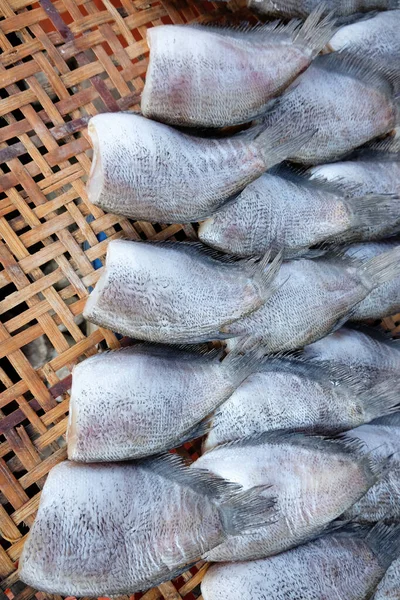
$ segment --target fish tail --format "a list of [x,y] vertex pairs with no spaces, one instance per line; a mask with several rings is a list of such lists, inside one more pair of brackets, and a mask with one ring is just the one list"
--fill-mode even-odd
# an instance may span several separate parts
[[321,2],[310,14],[300,28],[297,29],[293,40],[294,42],[311,50],[313,57],[317,55],[325,46],[328,43],[336,29],[336,19],[333,18],[334,13],[328,11],[326,2]]
[[268,127],[260,133],[253,143],[257,146],[260,153],[264,161],[266,169],[268,169],[288,158],[296,154],[313,136],[317,132],[308,130],[288,139],[282,128],[282,123],[279,119],[274,125]]
[[369,291],[391,280],[400,275],[400,247],[397,247],[392,250],[381,254],[369,260],[358,268],[357,273],[362,283]]
[[270,496],[263,495],[271,486],[256,486],[248,490],[236,493],[234,497],[225,502],[220,505],[220,512],[223,528],[226,535],[238,535],[250,530],[271,524],[275,520],[276,516],[275,508],[276,499]]
[[381,565],[386,569],[390,566],[390,564],[400,556],[400,525],[392,526],[388,526],[382,523],[377,523],[371,530],[366,537],[365,540]]
[[358,228],[370,225],[382,224],[386,223],[391,227],[394,222],[398,222],[400,217],[399,204],[400,199],[398,195],[394,194],[369,194],[361,197],[354,197],[346,198],[345,203],[350,213],[350,222],[352,228]]
[[230,373],[230,379],[235,387],[239,385],[260,366],[260,360],[265,353],[264,349],[259,345],[249,351],[247,348],[247,337],[246,339],[239,341],[227,355],[222,362],[223,367],[228,369]]
[[259,262],[254,265],[254,271],[255,275],[260,281],[263,287],[264,293],[264,300],[267,301],[275,292],[277,288],[274,282],[282,265],[284,252],[282,248],[270,263],[271,250],[268,251]]
[[368,422],[380,417],[398,411],[400,407],[399,401],[400,397],[400,382],[394,381],[390,378],[377,384],[363,393],[360,398],[362,402]]

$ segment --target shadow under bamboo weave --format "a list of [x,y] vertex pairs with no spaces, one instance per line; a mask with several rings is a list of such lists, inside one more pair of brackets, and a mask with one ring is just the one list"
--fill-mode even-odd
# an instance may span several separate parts
[[[94,328],[88,332],[79,320],[89,291],[99,278],[109,240],[118,238],[163,240],[193,238],[196,233],[191,225],[159,226],[107,214],[88,203],[84,185],[90,168],[90,146],[86,130],[87,119],[98,112],[137,109],[148,60],[146,29],[151,26],[223,18],[230,12],[226,5],[199,0],[190,4],[183,0],[173,4],[161,1],[131,0],[39,0],[0,0],[0,263],[0,349],[1,353],[0,424],[0,558],[1,598],[28,600],[35,596],[40,600],[49,596],[18,582],[17,566],[25,538],[33,522],[46,476],[52,467],[66,458],[65,436],[72,366],[98,351],[99,345],[116,349],[121,344],[112,332]],[[192,600],[199,597],[199,584],[207,566],[200,564],[173,582],[163,584],[143,595],[146,600]],[[52,352],[50,359],[35,367],[26,350],[32,342],[44,340]],[[185,453],[195,459],[199,449],[187,443]],[[385,319],[385,328],[397,331],[398,323],[393,319]]]

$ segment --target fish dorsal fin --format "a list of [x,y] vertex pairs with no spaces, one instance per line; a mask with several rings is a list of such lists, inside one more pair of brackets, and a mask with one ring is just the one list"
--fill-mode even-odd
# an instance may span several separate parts
[[352,372],[347,368],[340,365],[335,365],[327,361],[315,362],[310,360],[303,356],[290,356],[277,354],[272,356],[267,356],[260,364],[258,371],[262,372],[279,371],[296,375],[316,382],[326,388],[345,386],[356,392],[362,388],[362,382],[360,378],[357,374]]
[[372,65],[368,63],[367,57],[359,57],[344,50],[339,52],[318,56],[312,64],[313,67],[326,70],[331,73],[336,73],[351,77],[360,81],[366,85],[382,91],[386,95],[393,97],[396,83],[400,81],[400,75],[393,70],[377,64]]
[[222,358],[223,350],[222,348],[209,347],[206,343],[200,344],[168,344],[170,343],[161,344],[153,342],[132,342],[132,344],[126,345],[122,348],[104,351],[102,354],[114,353],[118,353],[126,351],[133,350],[138,354],[148,354],[153,356],[169,358],[172,357],[178,358],[182,360],[199,357],[209,358],[210,360]]
[[226,480],[205,469],[191,469],[186,465],[181,457],[176,454],[166,453],[157,456],[138,460],[136,464],[141,468],[145,469],[179,485],[190,488],[196,493],[203,496],[207,496],[215,500],[219,499],[228,500],[234,497],[237,492],[241,491],[242,487],[238,484]]
[[241,439],[222,444],[213,449],[208,452],[220,452],[225,449],[254,447],[262,445],[288,445],[305,448],[309,450],[332,454],[336,454],[352,456],[357,460],[358,454],[365,445],[359,440],[344,440],[337,438],[322,436],[317,436],[284,430],[276,430],[249,435]]
[[344,179],[337,177],[329,181],[322,176],[315,175],[311,175],[307,167],[295,166],[291,164],[285,163],[276,168],[274,174],[279,176],[298,185],[312,189],[326,194],[330,194],[341,197],[346,197],[356,195],[361,185],[347,183]]
[[298,19],[293,19],[286,23],[279,20],[263,24],[250,25],[247,21],[237,26],[222,26],[217,23],[213,23],[205,25],[197,24],[192,24],[185,26],[192,28],[240,40],[248,40],[252,42],[268,43],[273,44],[275,43],[290,42],[303,48],[310,48],[315,56],[328,42],[335,31],[335,20],[332,12],[328,12],[327,5],[325,2],[321,2],[310,14],[304,22]]

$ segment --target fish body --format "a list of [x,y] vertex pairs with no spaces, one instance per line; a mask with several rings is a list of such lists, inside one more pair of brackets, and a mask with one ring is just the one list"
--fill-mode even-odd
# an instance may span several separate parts
[[[262,600],[266,599],[281,600],[324,600],[329,599],[364,600],[369,598],[384,575],[390,563],[400,553],[399,528],[392,530],[379,524],[371,530],[365,529],[344,530],[322,537],[279,555],[251,562],[213,565],[204,576],[201,586],[202,597],[206,600]],[[398,595],[389,596],[379,595],[373,596],[374,600],[398,600]]]
[[[289,18],[296,17],[305,18],[319,5],[319,0],[247,0],[248,7],[265,15]],[[358,12],[381,11],[400,8],[398,0],[329,0],[325,3],[326,9],[333,11],[336,16],[347,16]]]
[[[281,133],[289,137],[294,128],[297,131],[311,130],[316,132],[298,151],[289,155],[289,159],[295,162],[310,165],[337,160],[357,147],[394,129],[399,117],[394,83],[382,67],[375,66],[371,68],[367,62],[353,56],[333,53],[317,57],[310,66],[266,114],[264,124],[270,127],[280,122]],[[363,102],[359,101],[362,96]]]
[[168,347],[142,344],[107,353],[98,354],[84,361],[74,368],[69,413],[68,442],[68,455],[71,460],[87,462],[113,461],[137,458],[154,454],[176,447],[191,439],[201,436],[207,430],[207,423],[202,421],[224,401],[255,367],[253,359],[247,355],[230,355],[220,363],[220,353],[213,351],[189,351]]
[[390,339],[382,333],[373,329],[357,329],[344,327],[304,348],[303,353],[306,360],[332,366],[337,366],[357,375],[358,381],[364,391],[381,382],[394,379],[400,371],[400,345],[394,340]]
[[399,198],[382,195],[367,195],[363,198],[347,196],[346,186],[313,181],[282,168],[276,172],[266,173],[247,186],[236,199],[223,205],[215,214],[200,225],[199,232],[200,240],[212,247],[231,254],[243,257],[264,254],[268,248],[284,249],[284,256],[288,258],[307,254],[310,247],[329,240],[334,241],[338,238],[350,241],[354,238],[353,230],[368,225],[375,229],[377,223],[382,223],[383,232],[392,228],[394,219],[400,220]]
[[[310,169],[311,177],[325,180],[332,183],[339,181],[346,186],[352,187],[352,194],[354,198],[362,197],[367,194],[400,194],[400,153],[366,151],[355,159],[317,166]],[[393,215],[392,223],[378,220],[364,228],[357,228],[357,236],[353,235],[353,241],[365,241],[391,235],[399,230],[399,218]]]
[[92,596],[129,594],[152,587],[183,572],[203,552],[223,540],[228,531],[242,530],[269,519],[272,501],[252,491],[247,499],[236,486],[205,473],[195,472],[183,466],[178,456],[166,455],[164,457],[131,463],[122,463],[89,465],[65,462],[52,469],[43,490],[37,516],[24,547],[19,567],[21,580],[37,589],[65,596]]
[[[232,336],[248,337],[249,345],[255,343],[260,344],[269,352],[279,352],[303,347],[325,336],[336,329],[352,316],[354,307],[370,293],[376,286],[397,276],[400,266],[398,261],[399,251],[395,249],[361,264],[343,256],[325,257],[313,260],[303,259],[283,263],[275,282],[277,291],[261,309],[221,329]],[[229,348],[235,344],[235,340],[228,340]]]
[[378,13],[342,27],[335,33],[328,44],[328,48],[334,51],[338,51],[345,50],[361,56],[370,55],[372,60],[384,60],[389,67],[391,61],[400,61],[400,37],[398,33],[400,29],[400,10],[393,10],[386,12]]
[[133,218],[162,223],[177,223],[195,221],[208,216],[228,198],[239,191],[269,168],[278,163],[310,137],[310,132],[301,135],[291,141],[283,140],[279,126],[261,132],[256,127],[256,133],[222,138],[197,137],[183,133],[168,126],[134,114],[123,113],[97,114],[89,121],[88,132],[92,141],[94,154],[87,189],[90,201],[105,210]]
[[220,476],[225,476],[247,488],[264,484],[267,478],[277,498],[277,519],[268,528],[262,527],[248,535],[231,537],[204,555],[208,560],[220,562],[235,560],[251,560],[279,553],[306,541],[323,530],[325,526],[360,498],[376,480],[372,464],[364,457],[358,457],[352,446],[348,448],[339,443],[315,437],[279,432],[269,432],[220,446],[201,456],[190,468],[207,469]]
[[[397,314],[400,310],[400,275],[387,282],[386,282],[372,290],[355,308],[354,312],[350,318],[354,321],[360,321],[368,319],[378,319]],[[378,257],[384,253],[391,249],[399,248],[399,243],[387,241],[385,242],[363,243],[350,245],[347,251],[347,255],[354,258],[362,264],[374,257]]]
[[194,26],[168,25],[147,29],[147,39],[150,50],[150,59],[141,100],[142,115],[167,123],[190,127],[222,127],[250,121],[265,112],[270,100],[278,95],[304,70],[332,36],[334,29],[331,17],[322,18],[323,8],[317,7],[302,26],[297,20],[285,25],[275,23],[246,29],[232,29],[199,25]]
[[384,576],[382,580],[379,584],[374,596],[373,595],[373,600],[398,600],[400,597],[400,558],[397,558],[390,566]]
[[170,243],[147,243],[116,240],[109,243],[105,270],[88,300],[84,310],[85,318],[99,325],[144,341],[175,343],[189,343],[221,338],[220,330],[223,325],[261,306],[274,291],[271,283],[279,266],[279,257],[264,271],[268,256],[258,264],[246,261],[226,262],[214,258],[198,244]]
[[389,382],[363,392],[358,390],[361,386],[356,377],[349,376],[347,369],[342,373],[340,368],[329,368],[303,361],[271,358],[265,361],[250,375],[218,409],[212,421],[212,428],[207,437],[205,444],[206,451],[219,444],[258,433],[277,430],[294,430],[322,434],[335,434],[358,426],[386,413],[391,413],[398,404],[400,388],[397,377]]
[[400,523],[400,427],[387,425],[367,424],[345,433],[346,439],[362,441],[361,452],[366,455],[373,452],[374,457],[384,458],[391,456],[390,468],[378,482],[370,488],[364,496],[344,513],[344,518],[351,521],[365,523],[374,523],[384,519],[390,522]]

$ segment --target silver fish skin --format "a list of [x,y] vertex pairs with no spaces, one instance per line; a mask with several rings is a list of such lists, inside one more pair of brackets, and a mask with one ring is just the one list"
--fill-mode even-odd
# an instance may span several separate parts
[[[247,0],[247,4],[249,8],[266,15],[270,16],[290,18],[295,17],[306,18],[318,5],[320,0]],[[345,16],[372,11],[382,11],[400,8],[399,0],[328,0],[325,3],[327,9],[332,10],[336,16]]]
[[205,469],[240,484],[246,489],[265,484],[267,479],[276,498],[277,520],[267,527],[262,527],[247,535],[231,536],[221,544],[203,555],[208,560],[218,562],[255,559],[279,553],[307,541],[321,531],[355,502],[376,482],[378,472],[383,468],[379,461],[373,464],[369,457],[358,456],[356,449],[358,444],[347,447],[340,442],[294,433],[268,432],[220,446],[201,456],[191,467]]
[[195,26],[168,25],[147,29],[147,40],[150,50],[150,58],[141,99],[141,109],[144,116],[169,124],[191,127],[222,127],[250,121],[264,113],[271,99],[277,96],[305,69],[329,40],[335,31],[334,21],[330,16],[323,18],[324,6],[320,5],[309,16],[303,25],[297,20],[287,24],[271,23],[246,29],[232,29],[200,25]]
[[88,299],[83,313],[87,320],[134,338],[152,342],[177,343],[192,343],[224,338],[220,331],[223,325],[257,309],[274,293],[273,281],[280,265],[281,257],[277,256],[269,266],[267,254],[259,263],[245,261],[229,262],[228,258],[216,259],[200,244],[180,243],[149,243],[114,240],[108,246],[105,270]]
[[333,434],[353,428],[373,420],[380,416],[391,413],[398,408],[400,393],[400,381],[397,377],[362,392],[358,377],[350,375],[348,371],[333,367],[329,368],[304,361],[272,358],[267,360],[236,389],[229,399],[221,405],[213,418],[211,431],[207,435],[204,447],[207,451],[219,444],[243,438],[253,434],[277,430],[296,430],[310,433]]
[[200,554],[223,540],[227,534],[245,530],[267,522],[271,518],[273,502],[271,498],[261,496],[262,488],[243,493],[237,486],[206,473],[188,469],[177,456],[168,454],[162,457],[127,463],[85,465],[67,461],[52,469],[44,486],[36,519],[25,544],[19,566],[21,580],[37,589],[65,596],[90,596],[131,594],[148,588],[175,577],[199,558]]
[[342,185],[313,181],[290,170],[281,168],[265,174],[249,185],[236,199],[225,204],[211,217],[201,224],[198,233],[200,240],[210,246],[224,252],[243,257],[263,254],[270,248],[277,250],[284,247],[284,258],[298,257],[307,254],[310,247],[330,240],[335,243],[338,237],[343,241],[353,241],[355,228],[370,226],[373,230],[379,222],[384,232],[393,228],[393,221],[400,221],[399,196],[369,194],[363,197],[352,197],[351,190]]
[[[400,310],[400,275],[387,282],[386,282],[372,290],[355,308],[354,312],[350,318],[354,321],[360,321],[368,319],[376,319],[397,314]],[[387,242],[362,243],[349,246],[347,251],[347,255],[356,259],[360,264],[364,264],[371,259],[382,255],[391,249],[400,249],[399,243],[387,241]]]
[[[263,119],[263,123],[269,128],[280,123],[281,133],[289,138],[293,129],[300,132],[305,130],[316,132],[299,150],[289,155],[289,160],[306,165],[312,165],[337,160],[368,141],[392,131],[398,123],[399,115],[399,104],[395,89],[396,76],[387,75],[385,68],[375,65],[372,69],[364,59],[344,53],[332,53],[315,58],[310,66],[280,98]],[[363,101],[360,105],[360,96]]]
[[[314,541],[279,555],[251,562],[212,565],[202,580],[201,589],[203,600],[270,600],[324,600],[328,599],[365,600],[370,597],[392,560],[397,557],[400,551],[399,537],[400,533],[398,527],[392,530],[379,523],[373,530],[353,530],[349,528],[342,531],[321,537]],[[374,600],[398,600],[399,595],[392,596],[374,596]]]
[[394,379],[400,371],[400,343],[391,339],[382,332],[371,328],[364,327],[359,329],[344,327],[304,348],[303,355],[305,359],[328,366],[336,366],[346,370],[350,373],[356,374],[362,390],[366,391],[380,382]]
[[[317,166],[310,169],[311,179],[320,179],[333,183],[340,181],[345,185],[352,186],[352,194],[354,198],[361,197],[367,194],[400,194],[400,152],[371,151],[365,151],[355,159]],[[399,230],[399,218],[394,215],[393,222],[377,221],[364,228],[357,228],[357,236],[354,232],[352,241],[367,241],[391,235]]]
[[[376,287],[398,276],[400,268],[400,250],[396,248],[360,265],[348,257],[339,255],[311,260],[303,259],[284,262],[275,281],[278,290],[261,309],[222,328],[222,332],[239,338],[248,337],[248,348],[255,344],[260,344],[270,353],[285,351],[303,347],[325,336],[339,327],[353,315],[354,307],[359,303]],[[227,340],[228,348],[234,347],[238,340]]]
[[400,426],[368,424],[347,432],[343,436],[349,440],[358,440],[363,442],[360,452],[365,455],[373,452],[373,456],[381,459],[391,456],[389,469],[379,481],[369,489],[363,497],[344,513],[343,518],[351,521],[363,523],[374,523],[381,520],[400,523]]
[[397,558],[390,566],[378,586],[374,596],[373,595],[373,600],[398,600],[400,597],[400,558]]
[[131,113],[98,114],[90,120],[88,130],[93,146],[93,159],[87,187],[88,196],[91,202],[107,211],[123,215],[131,218],[162,223],[176,223],[196,221],[209,215],[228,198],[238,192],[269,168],[283,160],[311,137],[312,131],[284,140],[278,124],[261,132],[257,126],[254,134],[214,138],[198,137],[186,134],[165,125]]
[[337,51],[346,50],[354,54],[362,56],[367,55],[371,56],[372,61],[381,60],[391,61],[386,63],[389,67],[390,62],[400,61],[400,37],[398,33],[400,29],[400,10],[391,10],[393,11],[384,12],[373,15],[342,27],[335,33],[328,44],[328,48],[332,51]]
[[209,426],[206,417],[231,395],[234,390],[256,367],[257,355],[230,354],[220,363],[221,352],[213,350],[191,351],[169,347],[141,344],[115,351],[99,354],[87,359],[74,368],[69,412],[68,441],[68,456],[70,460],[89,462],[116,461],[149,456],[178,446],[205,433]]

